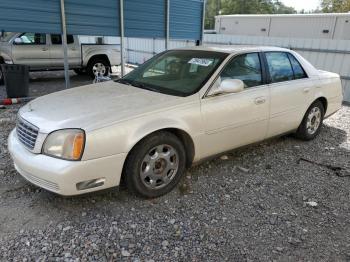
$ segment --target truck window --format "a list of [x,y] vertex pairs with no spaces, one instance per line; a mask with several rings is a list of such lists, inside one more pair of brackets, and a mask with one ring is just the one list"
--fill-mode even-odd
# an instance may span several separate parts
[[[60,45],[62,44],[62,40],[61,35],[57,34],[52,34],[51,37],[51,43],[54,45]],[[73,35],[67,35],[67,44],[72,44],[74,43],[74,39]]]
[[26,45],[45,45],[46,43],[46,36],[45,34],[35,33],[23,33],[19,38],[21,39],[21,43],[17,43],[17,44]]

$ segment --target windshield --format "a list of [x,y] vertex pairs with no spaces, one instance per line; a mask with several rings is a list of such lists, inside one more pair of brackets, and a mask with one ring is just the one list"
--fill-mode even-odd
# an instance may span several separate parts
[[122,83],[131,85],[146,89],[171,95],[182,96],[186,96],[191,95],[199,91],[200,89],[228,55],[229,54],[209,51],[185,50],[172,50],[160,54],[154,57],[118,81]]

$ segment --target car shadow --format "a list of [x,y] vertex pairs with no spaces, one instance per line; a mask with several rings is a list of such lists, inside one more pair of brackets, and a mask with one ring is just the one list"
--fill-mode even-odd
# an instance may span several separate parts
[[[228,159],[219,157],[202,163],[189,169],[177,187],[170,193],[157,199],[145,200],[132,195],[124,188],[114,188],[102,191],[71,197],[63,197],[32,185],[24,180],[13,169],[11,170],[21,182],[17,188],[1,193],[2,201],[13,201],[18,206],[23,206],[23,216],[18,216],[14,213],[8,212],[5,218],[14,223],[23,224],[25,219],[28,226],[39,226],[48,220],[59,223],[69,215],[69,219],[80,221],[88,218],[90,214],[103,214],[110,216],[125,214],[134,209],[140,212],[158,212],[159,208],[168,208],[168,203],[173,203],[180,206],[190,198],[194,201],[200,201],[202,194],[210,194],[220,196],[219,186],[212,185],[217,183],[222,184],[224,176],[231,176],[240,183],[248,176],[255,177],[264,183],[269,183],[273,180],[288,179],[288,177],[270,176],[265,176],[266,169],[273,173],[274,169],[271,163],[282,154],[287,158],[289,166],[308,165],[307,168],[323,168],[319,163],[332,165],[350,169],[350,166],[346,166],[346,160],[350,155],[349,145],[346,131],[329,125],[325,123],[320,134],[315,140],[306,142],[296,139],[292,136],[284,136],[241,148],[225,153]],[[228,173],[224,170],[234,170],[237,167],[247,168],[248,172],[237,170]],[[37,215],[43,212],[47,212],[45,217],[37,221]],[[300,158],[306,158],[316,163],[299,162]],[[280,190],[285,190],[282,183]],[[330,149],[332,154],[331,159],[329,155]],[[81,214],[87,214],[85,219]],[[338,179],[347,179],[345,176]],[[319,159],[325,159],[322,163]],[[254,165],[259,167],[254,169]]]

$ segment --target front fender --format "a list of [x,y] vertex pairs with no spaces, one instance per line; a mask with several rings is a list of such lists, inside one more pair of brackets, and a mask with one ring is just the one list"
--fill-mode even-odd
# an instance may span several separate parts
[[165,112],[159,112],[136,118],[92,131],[86,133],[86,145],[83,160],[93,159],[123,153],[127,153],[141,140],[152,133],[164,129],[178,129],[184,131],[192,138],[195,148],[195,152],[200,151],[196,149],[199,144],[199,137],[202,129],[199,104],[195,103],[196,104],[191,103],[183,108]]

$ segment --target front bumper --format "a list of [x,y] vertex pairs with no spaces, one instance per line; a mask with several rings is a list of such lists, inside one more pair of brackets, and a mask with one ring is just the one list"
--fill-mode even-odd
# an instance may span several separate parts
[[[124,162],[126,158],[126,153],[90,160],[82,161],[68,161],[55,158],[40,154],[35,154],[30,152],[20,143],[14,129],[8,139],[8,148],[14,163],[16,170],[28,181],[38,186],[58,194],[68,196],[73,195],[77,195],[117,186],[119,185]],[[105,181],[102,186],[83,190],[78,190],[76,185],[81,182],[87,181],[104,177]]]

